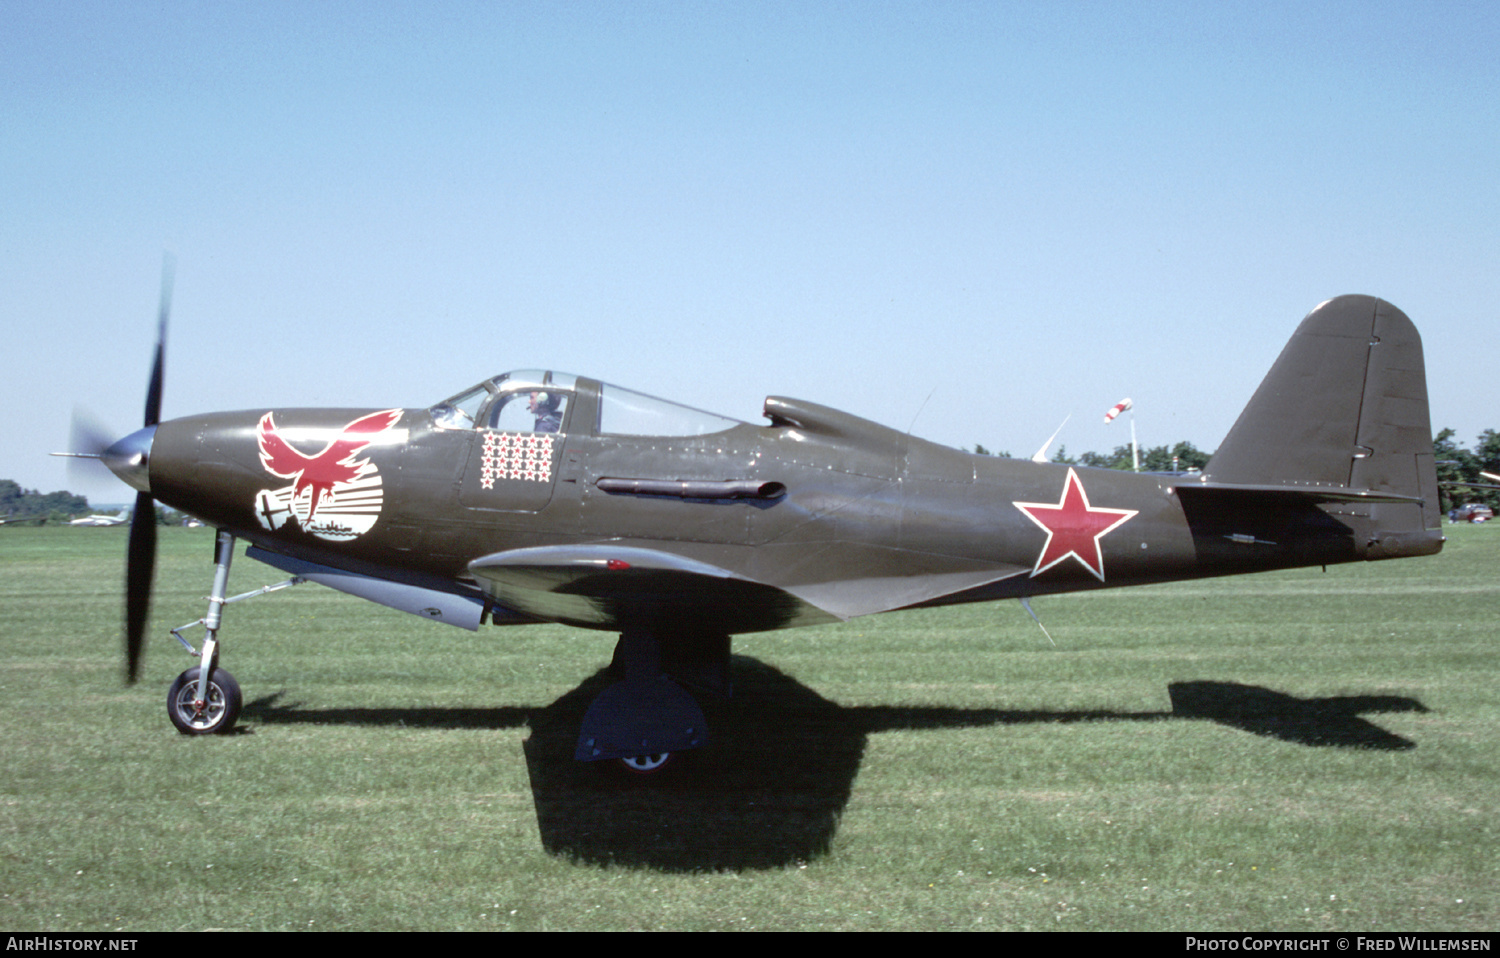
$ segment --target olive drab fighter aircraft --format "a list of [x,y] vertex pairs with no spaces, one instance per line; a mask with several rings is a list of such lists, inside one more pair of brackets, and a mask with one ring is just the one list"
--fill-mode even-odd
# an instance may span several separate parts
[[[92,454],[138,491],[127,561],[127,666],[133,681],[141,655],[155,548],[154,499],[218,529],[216,569],[206,616],[172,632],[198,660],[171,685],[170,721],[187,734],[223,733],[234,727],[243,700],[238,684],[219,663],[222,610],[228,602],[310,580],[438,622],[467,629],[551,622],[618,634],[609,684],[588,707],[576,746],[579,761],[608,760],[645,773],[708,741],[701,697],[728,693],[731,637],[897,610],[1315,565],[1435,554],[1443,544],[1420,337],[1403,312],[1371,296],[1343,296],[1318,305],[1304,320],[1206,468],[1197,476],[1141,474],[968,454],[811,402],[777,396],[765,400],[766,425],[737,421],[581,376],[543,370],[509,371],[423,409],[253,409],[160,421],[168,289],[166,282],[144,428]],[[237,539],[248,542],[247,554],[292,576],[280,584],[231,598],[226,584]],[[181,633],[199,625],[205,633],[198,649]]]

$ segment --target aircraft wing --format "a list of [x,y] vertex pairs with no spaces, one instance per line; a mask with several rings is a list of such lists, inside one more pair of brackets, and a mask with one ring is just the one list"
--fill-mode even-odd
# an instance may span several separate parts
[[531,547],[492,554],[469,563],[470,571],[501,604],[537,618],[591,628],[617,630],[670,627],[708,628],[728,634],[769,630],[796,624],[809,624],[838,618],[780,589],[709,563],[655,549],[612,544]]
[[834,621],[908,606],[1026,572],[1011,565],[964,563],[907,553],[903,570],[890,567],[893,556],[861,562],[868,574],[822,582],[775,581],[777,577],[758,578],[710,561],[649,547],[612,542],[518,549],[492,554],[469,563],[470,571],[502,605],[537,618],[598,629],[708,629],[729,635]]
[[[401,581],[328,566],[297,557],[274,552],[252,545],[246,552],[247,556],[302,579],[428,619],[476,631],[483,620],[486,608],[483,596],[473,589],[437,588],[431,582]],[[508,624],[505,610],[491,610],[494,624]]]

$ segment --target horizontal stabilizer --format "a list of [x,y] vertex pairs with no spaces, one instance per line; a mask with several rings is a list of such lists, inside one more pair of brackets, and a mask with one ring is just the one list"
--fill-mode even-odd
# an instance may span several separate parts
[[1421,505],[1424,501],[1421,497],[1369,490],[1338,487],[1307,487],[1292,485],[1255,484],[1184,481],[1175,487],[1180,490],[1188,489],[1245,493],[1258,493],[1311,503],[1404,503]]

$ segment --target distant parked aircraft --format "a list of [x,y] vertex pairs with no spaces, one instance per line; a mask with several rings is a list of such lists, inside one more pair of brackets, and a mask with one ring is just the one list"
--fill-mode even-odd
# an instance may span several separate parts
[[130,510],[123,509],[116,515],[112,516],[96,514],[72,520],[68,523],[73,526],[100,527],[125,525],[130,519]]

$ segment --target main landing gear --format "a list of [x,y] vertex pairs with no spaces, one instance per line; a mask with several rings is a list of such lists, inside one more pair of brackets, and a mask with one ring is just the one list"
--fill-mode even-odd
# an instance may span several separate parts
[[[304,579],[298,577],[233,597],[225,597],[235,542],[233,534],[220,530],[216,536],[215,575],[207,613],[204,618],[171,630],[171,634],[193,655],[199,657],[199,665],[183,672],[173,681],[167,696],[168,716],[180,733],[191,735],[226,734],[233,730],[242,709],[243,697],[238,683],[227,671],[218,667],[218,632],[222,622],[223,605],[302,583]],[[202,650],[195,650],[181,632],[196,626],[203,626],[205,633]]]
[[672,634],[646,629],[633,629],[621,633],[609,671],[618,681],[601,691],[585,713],[575,753],[576,760],[588,762],[608,761],[631,776],[656,775],[674,764],[680,753],[707,745],[707,723],[701,707],[688,689],[726,697],[730,692],[729,667],[730,638],[726,635]]
[[640,775],[652,775],[658,773],[672,763],[674,753],[667,752],[650,755],[631,756],[619,759],[620,767],[631,774]]

